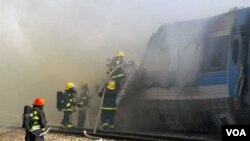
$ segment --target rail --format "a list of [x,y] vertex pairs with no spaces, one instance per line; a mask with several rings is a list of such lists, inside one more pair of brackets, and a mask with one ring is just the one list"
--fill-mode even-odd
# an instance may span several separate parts
[[[181,135],[166,135],[142,133],[123,132],[119,131],[103,130],[96,130],[96,132],[95,134],[93,129],[87,129],[75,128],[65,129],[54,126],[53,126],[50,132],[55,133],[67,134],[71,135],[82,136],[88,137],[93,139],[96,140],[103,138],[107,139],[124,140],[136,140],[153,141],[164,140],[169,141],[167,140],[176,141],[209,141],[214,140],[214,139],[202,137],[189,136]],[[85,135],[84,133],[85,130]]]
[[[168,134],[160,133],[156,134],[150,133],[142,133],[124,132],[120,131],[104,130],[96,130],[96,133],[94,133],[94,129],[70,128],[71,129],[64,128],[57,126],[48,126],[50,129],[49,134],[51,133],[64,134],[78,136],[86,137],[95,140],[109,139],[120,140],[134,140],[153,141],[162,141],[160,140],[169,141],[196,141],[215,141],[216,139],[200,136],[191,136],[178,134],[174,134],[166,133]],[[13,131],[17,129],[21,129],[21,127],[17,126],[0,126],[0,128],[4,132],[1,132],[0,136],[11,131]]]

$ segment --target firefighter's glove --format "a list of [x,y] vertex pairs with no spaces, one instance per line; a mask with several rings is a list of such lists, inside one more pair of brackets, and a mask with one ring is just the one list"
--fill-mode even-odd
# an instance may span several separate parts
[[43,128],[41,129],[43,133],[44,132],[46,131],[46,128]]
[[102,97],[104,89],[105,88],[101,89],[102,90],[97,93],[98,95],[98,96]]

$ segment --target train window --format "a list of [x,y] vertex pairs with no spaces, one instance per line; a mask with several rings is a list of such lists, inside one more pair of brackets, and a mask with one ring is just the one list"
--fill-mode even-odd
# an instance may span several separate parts
[[202,62],[201,71],[202,72],[207,72],[216,71],[225,70],[227,66],[227,62],[229,43],[229,37],[227,36],[225,37],[215,38],[208,40],[207,41],[205,44],[204,54]]
[[216,42],[215,41],[213,45],[214,49],[213,54],[211,60],[212,60],[212,64],[211,64],[214,69],[219,68],[221,66],[222,60],[220,57],[221,57],[221,54],[223,54],[223,48],[222,50],[221,45],[219,41]]
[[236,64],[238,62],[239,52],[239,44],[237,40],[235,40],[233,44],[232,53],[232,59],[234,64]]

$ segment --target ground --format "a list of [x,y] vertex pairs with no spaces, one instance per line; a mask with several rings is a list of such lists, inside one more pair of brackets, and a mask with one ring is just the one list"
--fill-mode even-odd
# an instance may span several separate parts
[[[17,129],[15,130],[6,130],[1,132],[0,135],[1,141],[24,141],[24,139],[25,133],[23,129]],[[78,136],[66,135],[52,133],[48,133],[45,137],[45,141],[91,141],[91,139],[86,138],[82,136],[83,137]],[[113,140],[102,140],[105,141],[115,141]]]

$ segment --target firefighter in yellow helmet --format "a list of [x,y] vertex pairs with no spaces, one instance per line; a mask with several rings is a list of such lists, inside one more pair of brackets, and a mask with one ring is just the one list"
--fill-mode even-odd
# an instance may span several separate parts
[[109,78],[115,81],[117,90],[119,91],[121,87],[122,83],[121,85],[121,81],[125,78],[124,63],[124,51],[119,51],[116,56],[112,59],[111,64],[111,70],[109,76],[111,77]]
[[120,50],[117,54],[118,57],[124,57],[124,53],[125,55],[124,51]]
[[75,84],[71,82],[67,82],[65,88],[65,92],[63,93],[63,97],[61,101],[62,106],[62,110],[64,113],[63,119],[62,119],[61,123],[64,127],[69,128],[73,127],[72,120],[72,114],[75,110],[75,106],[77,105],[76,92],[75,88]]
[[124,58],[125,54],[124,51],[120,50],[122,51],[118,51],[115,57],[114,56],[111,62],[112,69],[114,69],[115,66],[116,68],[116,66],[124,63]]
[[116,99],[118,92],[116,88],[116,84],[115,81],[111,80],[110,80],[106,86],[105,88],[105,92],[104,95],[102,90],[99,94],[99,96],[104,96],[103,101],[103,103],[101,109],[101,117],[102,127],[105,131],[107,129],[111,130],[114,129],[115,125],[114,124],[114,120],[115,114],[117,107],[116,103]]

